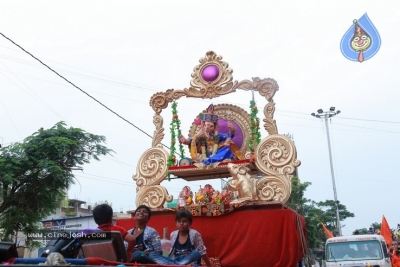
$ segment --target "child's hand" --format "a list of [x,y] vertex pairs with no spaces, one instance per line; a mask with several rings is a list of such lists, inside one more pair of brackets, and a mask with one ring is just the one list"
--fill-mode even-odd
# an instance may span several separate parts
[[179,139],[180,143],[185,144],[185,145],[189,144],[188,138],[187,140],[183,135],[180,135]]

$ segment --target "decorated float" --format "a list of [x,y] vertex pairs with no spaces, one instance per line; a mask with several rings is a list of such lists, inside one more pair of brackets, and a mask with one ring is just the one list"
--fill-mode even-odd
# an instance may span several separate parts
[[[275,105],[273,98],[279,87],[276,81],[271,78],[233,81],[232,71],[222,57],[209,50],[194,68],[189,88],[181,89],[171,89],[154,94],[150,100],[150,105],[154,112],[153,121],[155,128],[151,147],[142,154],[137,165],[137,173],[132,177],[136,184],[136,206],[144,204],[153,209],[153,215],[149,224],[161,233],[165,227],[175,231],[175,212],[179,209],[188,209],[195,217],[192,227],[202,233],[208,255],[216,260],[222,266],[296,266],[303,256],[307,248],[304,218],[285,206],[291,194],[291,180],[300,162],[297,158],[296,147],[290,138],[278,133],[277,123],[274,119]],[[191,125],[188,135],[183,136],[177,111],[177,100],[183,98],[194,98],[211,99],[236,92],[238,89],[260,94],[266,101],[263,111],[262,126],[257,116],[258,108],[252,99],[249,112],[230,103],[202,107]],[[172,177],[193,181],[227,178],[227,187],[216,191],[209,183],[194,193],[187,185],[178,196],[172,196],[161,182]],[[162,144],[165,133],[162,111],[172,104],[171,147],[167,150]],[[116,223],[128,229],[134,226],[133,219],[119,219]],[[175,198],[179,198],[176,208],[164,208]],[[260,140],[262,127],[269,134],[265,139]],[[185,146],[189,152],[190,156],[184,157]],[[175,180],[169,180],[172,185]]]

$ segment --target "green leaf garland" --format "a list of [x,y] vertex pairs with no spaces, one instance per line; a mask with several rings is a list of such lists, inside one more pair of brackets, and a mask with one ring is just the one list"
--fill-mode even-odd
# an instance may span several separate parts
[[[175,144],[178,139],[179,147],[179,154],[180,158],[184,158],[185,157],[183,145],[179,142],[179,137],[182,133],[180,128],[181,122],[178,116],[177,111],[177,103],[175,100],[172,104],[172,119],[170,124],[171,142],[170,151],[170,155],[167,163],[168,167],[174,166],[176,161],[176,148]],[[168,172],[168,180],[170,180],[170,175]]]
[[249,151],[255,152],[254,151],[255,147],[260,143],[261,139],[260,126],[259,127],[260,121],[261,120],[257,117],[258,111],[256,104],[254,100],[250,100],[250,126],[251,134],[248,146]]

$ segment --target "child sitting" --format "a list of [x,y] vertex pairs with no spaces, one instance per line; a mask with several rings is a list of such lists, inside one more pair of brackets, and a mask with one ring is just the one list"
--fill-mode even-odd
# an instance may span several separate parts
[[210,261],[206,253],[206,247],[204,246],[202,238],[200,233],[193,229],[189,229],[190,225],[192,224],[193,218],[192,214],[186,210],[181,210],[177,212],[175,220],[178,230],[173,231],[170,236],[170,239],[173,245],[173,246],[167,258],[158,253],[152,252],[149,256],[150,259],[158,264],[171,265],[186,265],[192,263],[201,264],[201,258],[203,259],[207,266],[211,266]]
[[121,234],[123,238],[128,244],[127,251],[128,261],[131,261],[133,249],[135,245],[135,239],[132,235],[127,232],[127,230],[120,226],[114,225],[112,223],[113,211],[112,207],[106,204],[100,204],[95,207],[93,211],[93,216],[96,224],[98,224],[98,229],[102,230],[103,231],[119,231]]

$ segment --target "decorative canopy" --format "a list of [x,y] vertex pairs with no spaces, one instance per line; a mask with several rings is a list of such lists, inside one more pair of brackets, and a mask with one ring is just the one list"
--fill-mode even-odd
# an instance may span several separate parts
[[[288,137],[279,134],[273,115],[275,110],[274,96],[279,87],[276,81],[270,78],[262,79],[256,77],[251,80],[233,81],[232,72],[227,63],[222,61],[222,57],[217,55],[210,50],[200,61],[193,71],[190,87],[178,90],[174,89],[169,89],[164,92],[159,92],[153,95],[150,100],[150,105],[155,112],[153,119],[156,128],[153,136],[152,147],[143,153],[137,165],[137,173],[132,177],[136,182],[136,205],[145,204],[152,208],[162,208],[165,202],[171,202],[174,198],[161,183],[167,177],[168,171],[172,172],[175,166],[168,168],[167,164],[169,153],[161,144],[164,135],[163,120],[161,113],[171,102],[184,96],[194,98],[214,98],[234,92],[238,89],[257,92],[267,100],[263,110],[265,116],[263,120],[265,129],[269,135],[256,145],[254,151],[247,151],[247,144],[251,126],[248,113],[235,106],[227,104],[212,106],[207,110],[203,119],[209,121],[229,120],[238,125],[242,133],[242,143],[239,148],[245,156],[244,160],[237,162],[238,166],[248,166],[243,169],[248,170],[244,175],[247,182],[251,180],[254,199],[262,201],[277,201],[284,204],[289,199],[291,191],[291,180],[296,169],[300,164],[294,143]],[[191,169],[186,173],[189,180],[210,179],[229,177],[238,178],[236,173],[232,173],[235,163],[234,161],[228,164],[219,163],[205,169],[196,169],[196,165],[184,166],[176,171],[184,176],[185,168]],[[192,125],[190,132],[194,133],[199,130],[196,125]],[[252,176],[254,172],[258,172],[257,179]]]

